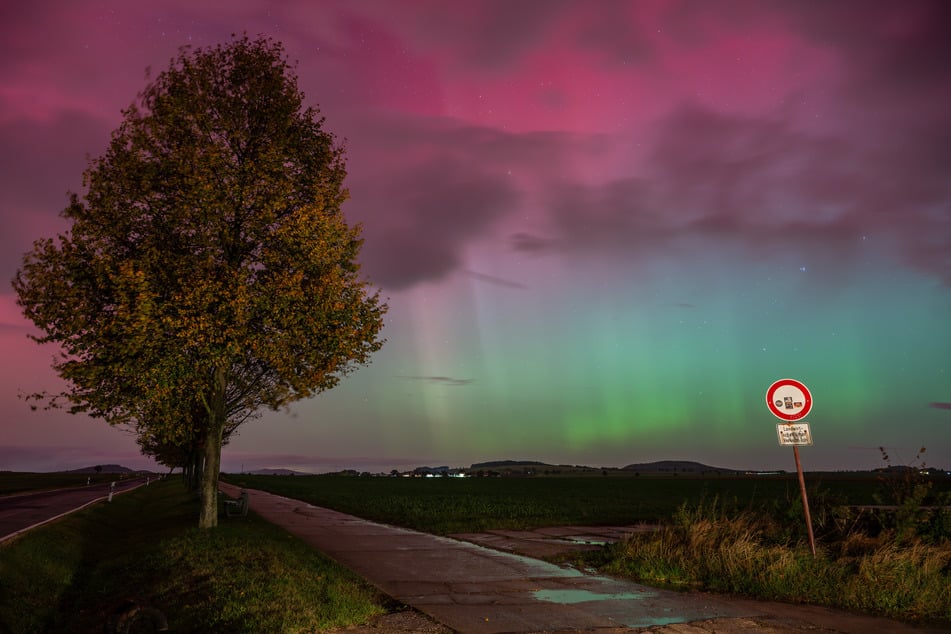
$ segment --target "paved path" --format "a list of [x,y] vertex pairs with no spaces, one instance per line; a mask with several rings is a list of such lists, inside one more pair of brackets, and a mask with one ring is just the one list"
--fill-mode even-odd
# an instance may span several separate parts
[[[669,592],[555,565],[513,553],[499,551],[468,542],[375,523],[296,500],[250,489],[250,509],[265,519],[279,525],[369,581],[391,597],[422,612],[455,631],[474,634],[545,632],[589,632],[601,634],[648,630],[655,632],[821,632],[890,633],[924,632],[896,622],[853,615],[828,610],[750,601],[737,601],[709,594]],[[221,489],[234,498],[240,493],[240,488],[221,482]],[[381,627],[354,631],[384,631]]]
[[[81,486],[48,491],[22,493],[5,496],[0,496],[0,543],[32,528],[73,512],[99,500],[107,499],[110,492],[111,483],[100,483],[87,486]],[[146,482],[145,478],[137,478],[117,480],[113,492],[117,494],[138,487]]]

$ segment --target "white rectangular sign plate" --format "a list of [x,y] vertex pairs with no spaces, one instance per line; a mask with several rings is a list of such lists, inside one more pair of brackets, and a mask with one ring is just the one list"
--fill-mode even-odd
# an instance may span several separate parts
[[807,446],[813,444],[810,428],[808,423],[783,423],[777,424],[777,432],[780,446]]

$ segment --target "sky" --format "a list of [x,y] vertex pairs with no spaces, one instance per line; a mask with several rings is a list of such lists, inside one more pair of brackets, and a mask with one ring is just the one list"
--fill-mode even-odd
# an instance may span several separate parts
[[246,423],[221,455],[226,472],[270,467],[322,472],[346,468],[375,471],[512,459],[608,467],[675,458],[735,469],[795,469],[792,450],[780,445],[765,394],[773,381],[793,377],[808,386],[814,404],[807,418],[815,444],[799,450],[805,471],[884,467],[880,446],[893,463],[951,467],[951,4],[942,0],[862,1],[493,0],[203,1],[39,0],[0,7],[0,413],[0,470],[56,470],[111,463],[147,467],[130,433],[86,417],[30,409],[21,394],[64,387],[49,367],[56,350],[33,343],[9,283],[34,240],[63,232],[68,191],[79,192],[89,159],[102,155],[123,111],[182,46],[209,47],[244,33],[282,41],[306,98],[347,151],[349,199],[343,209],[349,221],[363,224],[362,273],[388,300],[384,347],[335,389]]

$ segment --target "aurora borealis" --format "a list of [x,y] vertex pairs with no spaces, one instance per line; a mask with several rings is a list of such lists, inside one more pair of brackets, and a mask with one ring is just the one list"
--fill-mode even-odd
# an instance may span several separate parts
[[[46,2],[0,9],[0,218],[0,272],[9,281],[33,240],[60,232],[67,190],[79,191],[87,156],[98,156],[151,69],[163,69],[180,45],[207,46],[247,31],[283,41],[310,104],[319,105],[328,129],[346,142],[351,200],[343,207],[349,219],[364,224],[363,271],[390,298],[382,351],[333,390],[246,424],[222,455],[225,470],[283,467],[312,471],[352,468],[374,470],[512,458],[608,467],[664,459],[687,459],[730,468],[791,469],[790,451],[779,446],[764,392],[777,378],[797,378],[811,389],[813,446],[801,450],[805,469],[875,469],[884,446],[895,463],[911,462],[923,446],[927,465],[951,468],[951,73],[951,13],[944,2],[545,1],[495,2],[153,2],[147,8],[109,0],[92,4]],[[142,464],[132,436],[86,418],[30,409],[17,395],[58,386],[48,366],[54,351],[33,344],[8,283],[0,292],[0,338],[5,353],[0,376],[0,469],[60,469],[99,463]]]

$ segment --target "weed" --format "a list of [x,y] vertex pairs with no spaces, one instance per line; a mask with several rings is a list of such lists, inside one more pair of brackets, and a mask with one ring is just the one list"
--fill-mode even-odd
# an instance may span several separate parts
[[947,491],[934,493],[933,480],[923,458],[926,448],[920,448],[912,462],[906,465],[893,466],[885,447],[879,447],[885,467],[879,477],[881,488],[875,495],[876,502],[886,507],[879,514],[878,518],[884,529],[892,530],[897,541],[908,541],[920,537],[933,542],[951,538],[951,515],[947,507],[951,502],[951,495]]
[[899,539],[896,533],[884,533],[875,538],[858,533],[837,542],[821,544],[815,559],[803,544],[781,545],[786,536],[779,523],[765,515],[747,512],[727,517],[713,505],[703,508],[681,508],[672,524],[657,533],[637,534],[610,549],[607,563],[602,559],[601,570],[645,583],[680,588],[694,588],[753,596],[761,598],[856,609],[906,620],[928,619],[951,622],[951,543],[927,544],[920,540]]

